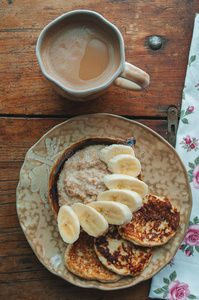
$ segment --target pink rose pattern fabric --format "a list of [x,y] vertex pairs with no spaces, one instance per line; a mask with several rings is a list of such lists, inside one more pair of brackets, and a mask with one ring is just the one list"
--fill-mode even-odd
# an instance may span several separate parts
[[188,285],[182,282],[180,282],[177,280],[170,282],[167,289],[168,290],[167,299],[172,300],[184,300],[191,295]]
[[190,170],[189,168],[188,173],[189,181],[194,184],[193,185],[195,189],[199,189],[199,155],[193,162],[189,162],[189,165],[188,163]]
[[197,225],[190,225],[188,230],[187,232],[184,240],[186,244],[191,246],[192,247],[197,247],[197,251],[199,252],[199,224],[195,224]]
[[[195,216],[194,220],[189,222],[189,226],[184,239],[183,242],[179,248],[179,250],[183,251],[187,257],[188,257],[194,254],[194,251],[197,251],[199,254],[199,218]],[[199,257],[198,258],[199,260]]]
[[190,137],[192,136],[187,134],[184,138],[183,136],[183,139],[180,144],[182,145],[182,148],[186,149],[187,153],[188,152],[192,150],[194,150],[196,152],[198,149],[199,151],[199,139],[198,139],[195,137]]
[[188,106],[186,110],[187,111],[183,110],[181,112],[180,117],[181,121],[185,124],[189,124],[188,118],[185,116],[189,116],[188,115],[193,113],[194,109],[194,106]]
[[169,278],[163,278],[163,283],[164,285],[160,288],[156,289],[154,292],[160,296],[160,295],[164,298],[162,299],[175,300],[181,300],[192,299],[196,299],[196,296],[190,293],[189,285],[187,283],[181,282],[178,280],[176,280],[177,276],[177,275],[176,271],[173,271],[169,276]]
[[199,14],[196,15],[191,47],[189,55],[185,85],[182,94],[182,104],[178,131],[176,145],[176,150],[180,156],[187,170],[189,180],[192,192],[193,200],[193,204],[191,216],[186,234],[182,243],[174,258],[168,263],[166,267],[153,277],[149,297],[154,298],[160,298],[172,300],[178,300],[195,299],[199,300],[199,42]]

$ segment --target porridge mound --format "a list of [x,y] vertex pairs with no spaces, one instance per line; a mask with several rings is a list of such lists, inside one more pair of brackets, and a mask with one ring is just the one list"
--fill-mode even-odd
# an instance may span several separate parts
[[96,201],[98,194],[108,189],[103,182],[103,177],[108,174],[110,174],[106,165],[106,164],[101,161],[99,155],[100,150],[106,146],[104,145],[92,145],[78,151],[73,155],[66,161],[62,170],[60,174],[59,179],[57,184],[59,204],[60,206],[65,205],[71,205],[78,202],[86,204],[90,202]]

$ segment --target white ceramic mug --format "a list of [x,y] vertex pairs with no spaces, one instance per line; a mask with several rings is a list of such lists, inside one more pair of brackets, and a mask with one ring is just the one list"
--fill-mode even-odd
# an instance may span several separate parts
[[[118,28],[104,18],[99,14],[93,11],[83,10],[75,10],[62,15],[47,25],[41,32],[36,45],[36,53],[39,64],[43,73],[48,80],[55,91],[65,98],[76,101],[84,101],[93,99],[104,93],[112,84],[118,87],[130,90],[140,90],[146,87],[149,83],[149,75],[144,71],[125,61],[124,43],[123,38]],[[91,82],[89,86],[82,84],[82,86],[78,88],[74,85],[64,82],[54,75],[54,70],[45,65],[43,55],[44,50],[44,45],[51,34],[58,33],[60,28],[79,21],[83,22],[93,24],[103,32],[109,34],[109,37],[114,39],[114,46],[113,44],[114,51],[111,55],[111,59],[115,68],[114,72],[106,73],[109,71],[102,73],[99,77],[100,79],[98,83],[98,76],[94,83]],[[70,52],[70,48],[66,50]],[[115,57],[117,53],[117,58]]]

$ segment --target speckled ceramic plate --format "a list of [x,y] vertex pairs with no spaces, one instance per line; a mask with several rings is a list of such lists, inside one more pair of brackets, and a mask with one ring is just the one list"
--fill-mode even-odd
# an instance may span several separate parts
[[[190,187],[186,171],[177,153],[166,141],[153,131],[145,126],[133,121],[120,117],[108,114],[97,114],[93,115],[80,116],[69,120],[55,127],[46,134],[28,151],[20,173],[20,179],[17,190],[17,210],[19,219],[21,226],[30,245],[40,261],[48,270],[75,285],[87,288],[98,288],[104,290],[110,290],[126,288],[134,285],[142,281],[150,278],[158,272],[172,259],[184,237],[189,220],[192,203]],[[48,184],[49,174],[53,164],[60,152],[73,143],[84,138],[93,136],[108,137],[126,138],[134,136],[137,142],[135,150],[142,165],[143,180],[149,185],[149,193],[157,195],[166,195],[171,201],[181,212],[181,224],[175,236],[166,244],[160,247],[154,248],[153,257],[150,263],[140,275],[133,277],[124,277],[116,283],[104,283],[82,279],[70,273],[64,266],[63,256],[66,246],[59,235],[56,223],[48,201]]]

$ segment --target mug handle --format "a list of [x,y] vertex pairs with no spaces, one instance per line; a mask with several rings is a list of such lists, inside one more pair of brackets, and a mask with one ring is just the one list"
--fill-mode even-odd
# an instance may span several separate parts
[[113,83],[115,86],[126,89],[131,90],[140,90],[144,88],[149,84],[150,80],[150,78],[148,74],[142,70],[135,66],[129,63],[125,62],[123,71],[120,75]]

